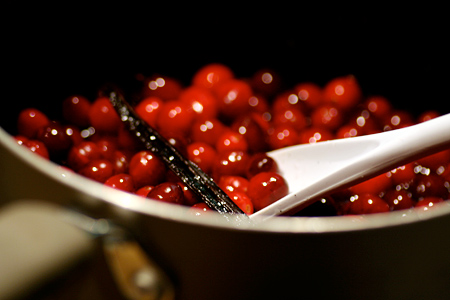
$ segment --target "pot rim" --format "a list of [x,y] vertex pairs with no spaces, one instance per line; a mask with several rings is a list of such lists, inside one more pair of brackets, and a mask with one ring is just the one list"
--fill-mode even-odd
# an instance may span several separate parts
[[313,217],[275,217],[261,221],[257,219],[250,223],[240,222],[234,219],[228,219],[216,213],[203,213],[200,217],[193,214],[191,210],[187,207],[156,201],[142,201],[142,197],[106,186],[84,177],[70,170],[37,155],[30,155],[29,150],[22,146],[18,145],[13,137],[0,127],[0,146],[23,161],[28,165],[54,180],[56,184],[66,185],[76,191],[111,205],[120,215],[126,215],[130,212],[192,225],[211,227],[230,230],[240,230],[262,232],[287,233],[323,233],[357,231],[405,225],[450,215],[450,201],[445,201],[430,209],[416,208],[369,215],[347,216]]

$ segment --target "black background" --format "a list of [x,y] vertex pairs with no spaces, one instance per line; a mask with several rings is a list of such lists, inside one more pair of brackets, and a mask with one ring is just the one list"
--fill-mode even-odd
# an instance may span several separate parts
[[[15,109],[26,105],[59,111],[58,103],[71,94],[82,94],[92,99],[101,83],[113,81],[125,87],[135,87],[135,74],[151,75],[155,73],[176,77],[186,84],[197,69],[206,63],[219,62],[229,65],[238,77],[249,76],[258,69],[266,67],[276,70],[282,77],[287,88],[300,81],[313,81],[322,85],[335,76],[353,74],[357,77],[365,93],[386,95],[398,108],[410,110],[416,115],[425,110],[436,109],[445,114],[449,111],[448,36],[448,20],[438,13],[444,9],[437,7],[394,12],[388,7],[375,8],[370,5],[343,9],[331,8],[326,12],[321,9],[305,7],[302,3],[296,6],[266,5],[242,9],[238,4],[210,3],[197,6],[190,4],[181,7],[177,4],[160,6],[153,3],[143,6],[79,6],[69,3],[63,7],[43,6],[13,7],[4,11],[3,25],[2,88],[4,92],[1,103]],[[3,114],[1,124],[11,123],[10,114]]]

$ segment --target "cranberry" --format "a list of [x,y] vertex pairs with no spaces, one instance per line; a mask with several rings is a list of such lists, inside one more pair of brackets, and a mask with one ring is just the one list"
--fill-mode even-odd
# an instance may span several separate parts
[[44,143],[40,141],[36,140],[26,140],[23,145],[25,146],[33,152],[39,155],[44,158],[49,159],[49,153]]
[[182,89],[181,83],[177,80],[173,78],[166,76],[153,75],[149,78],[145,79],[143,88],[142,93],[145,97],[158,97],[164,101],[177,99],[179,96]]
[[90,124],[94,127],[97,132],[108,134],[116,134],[119,129],[121,122],[119,117],[114,108],[107,97],[100,97],[95,100],[91,106],[89,112],[89,120]]
[[440,203],[444,201],[444,199],[439,197],[427,196],[429,197],[425,197],[416,203],[415,207],[419,207],[426,211],[433,207],[436,204]]
[[207,119],[200,121],[195,121],[191,129],[191,137],[193,141],[198,142],[204,142],[210,144],[211,146],[215,146],[218,139],[225,131],[225,125],[218,120],[213,118],[209,118],[211,119]]
[[117,145],[115,140],[113,139],[104,137],[97,140],[96,143],[97,146],[101,156],[104,158],[111,160],[114,158],[115,152],[117,149]]
[[64,119],[68,122],[80,127],[86,127],[90,125],[89,118],[89,112],[91,104],[85,97],[77,95],[66,98],[62,104],[62,112]]
[[82,168],[79,172],[82,175],[98,182],[103,183],[114,174],[114,169],[112,164],[110,161],[103,159],[97,159],[89,162],[86,166]]
[[247,152],[241,151],[230,151],[218,153],[216,161],[213,167],[213,177],[217,179],[224,175],[235,175],[245,177],[248,164],[250,156]]
[[195,142],[187,146],[187,158],[197,164],[204,172],[209,173],[211,172],[217,155],[216,150],[211,146],[205,143],[199,142]]
[[113,152],[115,153],[111,159],[112,164],[113,163],[114,172],[115,174],[124,173],[128,173],[129,169],[129,156],[124,153],[124,152],[117,150]]
[[410,164],[403,165],[396,168],[390,171],[388,176],[390,176],[393,183],[393,184],[398,185],[407,184],[409,185],[411,183],[415,176],[414,167],[414,163],[408,163]]
[[387,202],[375,195],[367,193],[368,194],[364,194],[356,195],[352,196],[346,207],[346,214],[368,214],[384,212],[389,212],[390,208]]
[[164,180],[165,176],[166,170],[164,163],[158,158],[148,150],[144,150],[137,153],[131,158],[129,166],[129,173],[133,178],[136,188],[139,188],[146,185],[156,185],[160,183]]
[[414,124],[413,123],[412,116],[408,113],[404,111],[394,111],[384,117],[383,130],[385,131],[392,130],[409,126]]
[[297,109],[301,111],[304,111],[304,103],[300,101],[299,97],[298,96],[295,91],[287,91],[282,93],[275,97],[275,98],[272,105],[272,110],[274,114],[277,114],[278,112],[288,110],[293,108]]
[[313,109],[319,106],[323,103],[322,89],[316,84],[308,82],[304,82],[306,83],[302,83],[295,85],[294,89],[300,101],[304,103],[309,109]]
[[385,191],[392,185],[390,175],[389,173],[384,173],[382,174],[377,176],[370,179],[364,181],[351,187],[350,189],[352,193],[360,195],[363,194],[370,193],[368,194],[378,195],[383,192]]
[[444,178],[438,175],[434,174],[425,175],[421,174],[417,174],[413,181],[411,185],[411,190],[415,198],[419,198],[431,196],[434,196],[442,198],[447,198],[449,193]]
[[138,151],[143,149],[143,143],[130,131],[124,126],[120,126],[117,133],[117,147],[122,149],[126,149],[132,151]]
[[415,203],[412,198],[412,194],[406,190],[402,189],[394,189],[396,190],[391,190],[387,192],[386,193],[383,197],[383,201],[384,199],[388,204],[392,210],[397,210],[408,209],[412,207],[414,207]]
[[381,120],[387,115],[389,115],[392,109],[392,107],[389,101],[389,100],[382,96],[371,96],[369,97],[368,97],[364,104],[364,106],[370,113],[372,115],[378,119]]
[[345,125],[341,127],[337,130],[336,137],[338,139],[354,137],[360,135],[362,135],[358,133],[358,129],[356,126],[350,125]]
[[250,160],[247,169],[247,173],[246,171],[247,178],[251,178],[257,174],[263,172],[277,172],[278,170],[278,166],[275,160],[267,155],[266,153],[257,153],[252,156]]
[[250,179],[248,190],[248,195],[252,201],[254,206],[255,210],[259,210],[269,205],[287,195],[288,191],[288,187],[283,177],[275,172],[261,172]]
[[144,197],[146,198],[150,192],[154,187],[155,186],[144,186],[142,187],[135,192],[138,196]]
[[229,175],[223,175],[225,176],[221,176],[220,181],[219,179],[218,185],[221,189],[227,192],[232,192],[237,191],[245,193],[247,193],[248,189],[249,181],[245,178],[241,176]]
[[362,93],[359,85],[356,79],[353,75],[347,75],[349,76],[338,77],[331,80],[325,85],[323,92],[323,100],[325,103],[329,103],[338,107],[344,110],[348,110],[354,107],[358,103],[362,96]]
[[48,150],[51,156],[53,155],[58,156],[62,155],[71,148],[73,142],[71,136],[67,134],[65,127],[57,123],[53,122],[40,128],[36,134],[36,138],[44,143]]
[[275,71],[267,69],[261,69],[254,73],[251,79],[251,87],[256,91],[254,92],[260,93],[266,96],[271,96],[275,94],[279,89],[281,85],[281,79],[279,75]]
[[176,132],[185,134],[188,133],[193,122],[195,116],[191,106],[181,101],[172,101],[166,102],[160,111],[158,115],[156,120],[157,128],[165,131],[166,132]]
[[429,168],[433,171],[435,171],[445,164],[449,161],[450,161],[450,150],[446,150],[439,152],[417,160],[417,163],[424,167]]
[[227,193],[230,198],[245,214],[249,215],[253,213],[254,209],[252,201],[248,195],[242,192],[236,191],[232,191],[234,192],[227,192]]
[[229,131],[224,132],[218,139],[216,143],[216,149],[218,153],[220,153],[230,151],[247,151],[248,149],[248,145],[246,140],[243,135],[242,135],[237,132],[229,130]]
[[212,89],[219,85],[223,82],[228,80],[234,77],[234,75],[230,68],[222,64],[213,63],[205,66],[198,70],[194,75],[192,81],[193,85],[202,87]]
[[203,119],[206,118],[216,118],[218,113],[218,106],[217,101],[215,97],[209,89],[196,86],[191,86],[182,91],[180,95],[179,100],[188,104],[196,114],[196,116]]
[[67,135],[71,138],[72,142],[73,145],[77,145],[79,144],[84,140],[78,127],[77,127],[73,125],[66,125],[65,124],[64,129]]
[[300,131],[304,129],[308,124],[307,125],[307,120],[305,116],[301,111],[301,110],[293,107],[293,108],[286,109],[284,110],[280,110],[273,115],[272,119],[274,126],[283,125],[287,124],[293,127],[295,130]]
[[46,115],[39,110],[34,108],[28,108],[23,110],[19,113],[17,125],[18,131],[19,134],[24,136],[28,138],[34,138],[36,135],[38,130],[43,127],[49,124],[51,122]]
[[299,135],[293,127],[289,125],[279,125],[274,127],[273,127],[268,130],[268,143],[272,149],[277,149],[297,144],[299,140]]
[[300,144],[306,144],[311,143],[309,144],[325,141],[334,139],[334,135],[328,130],[323,128],[317,127],[311,127],[304,130],[300,133],[299,140]]
[[178,184],[169,182],[164,182],[157,185],[149,192],[147,197],[151,199],[153,199],[165,202],[179,204],[183,204],[183,192],[181,188]]
[[317,108],[312,112],[311,117],[312,126],[319,127],[332,131],[336,130],[342,125],[343,119],[341,110],[337,107],[331,104],[326,104]]
[[101,152],[99,148],[96,143],[89,141],[85,141],[71,148],[68,154],[67,163],[69,167],[76,171],[80,170],[82,168],[87,165],[90,161],[101,158]]
[[199,202],[200,202],[200,200],[198,196],[189,188],[183,183],[178,181],[177,183],[180,187],[181,188],[183,193],[184,203],[186,205],[191,206]]
[[17,136],[14,136],[15,141],[16,139],[17,144],[21,145],[25,145],[25,144],[28,140],[29,139],[24,136],[20,135],[15,135]]
[[233,123],[231,127],[232,130],[242,135],[247,143],[249,152],[260,152],[268,150],[267,139],[267,135],[266,131],[262,128],[258,120],[258,115],[254,114],[246,115],[236,119]]
[[163,105],[163,101],[160,98],[156,97],[146,97],[148,98],[143,99],[135,108],[136,113],[149,125],[154,128],[156,128],[157,117],[160,110]]
[[200,216],[204,214],[205,212],[212,211],[212,209],[208,207],[208,205],[203,202],[199,202],[201,203],[197,203],[191,206],[190,211],[194,216]]
[[432,110],[428,111],[426,111],[421,114],[418,118],[418,123],[420,123],[436,118],[440,116],[440,113],[436,111]]
[[230,79],[218,85],[215,90],[218,101],[219,111],[222,116],[226,118],[231,119],[235,118],[237,114],[243,114],[247,113],[251,109],[248,102],[253,93],[249,84],[242,80],[236,79]]
[[106,180],[104,184],[113,188],[128,192],[134,192],[134,185],[132,177],[129,175],[124,173],[120,173],[112,176]]

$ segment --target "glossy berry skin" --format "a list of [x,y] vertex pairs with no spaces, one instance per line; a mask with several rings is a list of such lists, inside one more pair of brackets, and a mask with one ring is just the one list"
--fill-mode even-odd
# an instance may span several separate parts
[[225,176],[221,176],[220,181],[219,179],[218,185],[220,188],[226,192],[232,192],[239,191],[237,192],[247,193],[248,190],[249,180],[241,176],[229,175],[223,175]]
[[433,208],[434,205],[440,203],[444,201],[444,199],[439,197],[427,196],[429,197],[425,197],[416,203],[415,207],[421,208],[421,209],[425,210],[425,211],[430,209]]
[[163,102],[160,98],[156,97],[148,97],[144,99],[143,99],[135,108],[136,113],[149,125],[154,128],[156,128],[156,123],[157,117],[162,106],[163,106]]
[[300,109],[296,108],[290,108],[288,109],[280,110],[273,115],[272,118],[274,126],[287,124],[293,127],[295,130],[300,131],[304,129],[307,125],[307,120],[305,116],[301,111]]
[[248,195],[252,201],[256,211],[261,209],[269,205],[287,195],[288,191],[288,187],[283,177],[279,174],[272,172],[261,172],[250,179],[248,190]]
[[200,167],[204,172],[209,173],[211,172],[217,155],[216,151],[213,147],[208,144],[201,142],[195,142],[187,145],[187,158],[192,161]]
[[123,151],[117,150],[114,153],[113,157],[110,159],[113,164],[114,172],[115,174],[124,173],[128,173],[129,169],[129,164],[130,160],[128,155],[126,155]]
[[281,125],[270,128],[268,131],[268,142],[269,146],[273,149],[277,149],[294,145],[298,143],[299,139],[299,135],[293,127],[289,125]]
[[183,204],[184,201],[183,196],[183,192],[181,188],[178,184],[170,182],[164,182],[162,183],[157,185],[151,190],[147,196],[148,198],[169,203],[179,204]]
[[387,202],[391,209],[392,210],[397,210],[408,209],[415,206],[415,202],[412,198],[412,194],[406,190],[402,189],[398,189],[400,190],[391,190],[387,192],[386,193],[383,197],[383,200]]
[[97,132],[108,134],[115,134],[118,130],[121,125],[120,119],[114,108],[107,97],[100,97],[95,100],[92,104],[89,110],[89,121],[90,125],[94,127]]
[[319,127],[310,127],[303,130],[301,131],[299,135],[299,143],[302,144],[311,144],[315,143],[329,140],[334,139],[334,136],[332,132],[326,129]]
[[57,123],[52,122],[45,126],[40,128],[37,132],[36,138],[44,143],[48,150],[51,156],[59,156],[65,154],[71,147],[73,143],[71,136],[67,134],[65,127]]
[[378,195],[388,189],[392,184],[390,176],[387,172],[377,176],[370,179],[364,181],[351,187],[350,191],[354,194],[360,195],[370,193],[368,194]]
[[330,104],[335,105],[340,108],[344,110],[348,110],[354,107],[360,100],[362,96],[361,89],[355,77],[351,75],[347,75],[349,76],[338,77],[331,80],[326,84],[323,90],[323,101]]
[[164,163],[158,158],[153,154],[149,151],[145,150],[137,153],[131,158],[129,166],[129,173],[133,178],[136,189],[146,185],[151,185],[155,186],[163,181],[165,177],[166,169]]
[[191,107],[187,104],[181,101],[174,101],[166,102],[159,112],[156,123],[157,125],[157,129],[163,130],[165,132],[174,132],[182,134],[187,134],[190,130],[190,128],[194,120],[195,115]]
[[247,152],[241,151],[231,151],[227,152],[218,153],[216,161],[213,167],[213,178],[218,180],[221,176],[226,175],[235,175],[245,177],[248,164],[250,156]]
[[256,93],[259,93],[265,96],[271,96],[275,94],[279,90],[281,83],[281,79],[278,73],[273,70],[267,69],[261,69],[254,73],[250,80],[252,89],[254,89]]
[[201,216],[208,212],[214,211],[212,209],[208,207],[208,205],[203,202],[199,202],[191,206],[191,207],[189,210],[190,213],[195,216]]
[[371,96],[367,98],[368,99],[364,102],[364,106],[370,113],[370,114],[379,120],[382,120],[387,115],[389,115],[392,109],[392,106],[388,99],[382,96]]
[[153,186],[144,186],[142,187],[137,190],[136,190],[135,194],[142,197],[146,198],[151,190],[155,187]]
[[445,184],[446,184],[445,179],[442,177],[432,173],[428,175],[417,174],[413,181],[411,185],[411,191],[416,199],[420,199],[420,198],[433,196],[447,199],[449,195],[449,192]]
[[39,155],[44,158],[49,159],[49,153],[44,143],[40,141],[36,140],[28,140],[23,143],[24,147],[25,146],[33,152]]
[[213,89],[215,88],[223,82],[233,78],[234,76],[233,72],[229,67],[222,64],[214,63],[203,66],[194,75],[191,83],[195,86],[199,86],[204,88]]
[[231,126],[231,129],[236,132],[243,136],[248,146],[248,151],[252,153],[261,152],[268,150],[267,139],[267,133],[262,127],[258,119],[258,115],[254,113],[251,114],[246,115],[236,119]]
[[42,127],[47,125],[51,122],[46,115],[39,110],[34,108],[28,108],[23,110],[19,114],[17,124],[18,131],[19,135],[22,135],[27,138],[35,138],[37,131]]
[[375,195],[366,193],[368,194],[355,195],[351,197],[347,205],[346,210],[346,214],[368,214],[386,212],[390,211],[390,208],[387,202]]
[[129,174],[121,173],[112,176],[106,180],[104,184],[113,188],[132,193],[133,191],[134,193],[134,185],[132,177]]
[[257,153],[252,156],[250,160],[247,169],[247,173],[246,171],[247,178],[251,178],[257,174],[263,172],[277,172],[278,170],[278,166],[275,160],[267,155],[266,153]]
[[87,165],[90,161],[102,158],[101,157],[101,152],[97,144],[93,142],[89,141],[85,141],[71,148],[68,154],[67,161],[67,165],[74,170],[77,171]]
[[252,201],[249,196],[245,193],[237,191],[232,191],[234,192],[227,192],[227,194],[230,198],[245,214],[249,215],[253,213],[254,209]]
[[179,97],[179,100],[189,105],[195,113],[196,117],[201,119],[210,118],[216,118],[218,114],[218,102],[213,94],[209,89],[196,86],[191,86],[182,91]]
[[218,139],[225,131],[226,127],[222,122],[215,118],[209,118],[202,120],[196,120],[193,124],[191,128],[191,139],[195,142],[203,142],[215,147]]
[[323,128],[330,131],[335,131],[342,125],[343,121],[343,117],[341,109],[333,104],[324,104],[314,110],[311,114],[311,118],[312,126]]
[[306,107],[310,108],[308,109],[313,109],[321,105],[323,102],[322,90],[321,87],[314,83],[308,82],[304,82],[306,83],[300,83],[295,86],[294,89],[298,97],[300,102],[304,103]]
[[97,159],[89,162],[86,166],[82,168],[79,172],[82,175],[98,182],[103,183],[114,174],[114,170],[113,166],[111,162],[105,159]]
[[157,97],[165,101],[169,101],[174,100],[178,98],[182,89],[182,86],[180,82],[174,78],[166,76],[154,75],[144,80],[144,86],[142,91],[143,97]]
[[89,126],[89,118],[88,116],[91,104],[85,97],[77,95],[66,98],[62,104],[62,112],[64,119],[70,123],[83,128]]
[[217,141],[215,147],[218,153],[220,153],[230,151],[247,151],[248,149],[248,145],[246,140],[243,135],[242,135],[238,132],[237,132],[229,130],[225,132],[217,139]]
[[235,118],[237,114],[243,114],[247,113],[250,109],[249,100],[253,93],[249,84],[242,80],[236,79],[230,79],[217,86],[215,91],[218,102],[219,112],[223,117],[231,119]]

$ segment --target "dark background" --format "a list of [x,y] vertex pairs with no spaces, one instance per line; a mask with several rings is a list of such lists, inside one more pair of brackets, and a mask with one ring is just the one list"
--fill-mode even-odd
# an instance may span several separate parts
[[[93,99],[98,87],[105,82],[115,82],[126,88],[135,88],[134,76],[138,73],[149,75],[156,73],[177,77],[186,85],[197,69],[206,63],[221,62],[231,67],[237,76],[244,77],[263,67],[272,68],[280,73],[287,88],[300,81],[313,81],[322,85],[335,76],[353,74],[357,77],[365,93],[386,95],[398,108],[410,110],[416,115],[427,109],[437,109],[446,114],[450,108],[448,96],[449,82],[448,35],[449,24],[446,17],[440,15],[443,8],[418,8],[413,11],[398,10],[394,13],[390,7],[376,9],[371,5],[341,9],[328,7],[312,9],[300,3],[296,6],[267,5],[245,10],[237,4],[221,3],[197,6],[172,4],[160,7],[154,3],[144,6],[107,6],[82,7],[69,3],[63,7],[43,7],[39,5],[12,8],[4,11],[2,47],[5,51],[2,57],[2,83],[4,94],[2,103],[14,107],[33,106],[57,111],[56,106],[68,95],[78,93]],[[3,116],[1,124],[9,123],[11,119]]]

